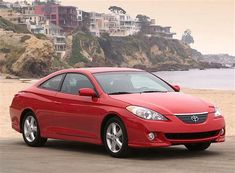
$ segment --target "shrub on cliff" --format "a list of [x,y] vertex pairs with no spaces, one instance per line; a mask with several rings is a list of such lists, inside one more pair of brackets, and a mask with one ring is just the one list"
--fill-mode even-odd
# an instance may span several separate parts
[[80,43],[79,35],[74,35],[72,41],[72,49],[71,56],[69,60],[69,64],[72,64],[73,65],[79,62],[83,62],[87,63],[88,62],[87,58],[82,55],[81,52],[82,51]]

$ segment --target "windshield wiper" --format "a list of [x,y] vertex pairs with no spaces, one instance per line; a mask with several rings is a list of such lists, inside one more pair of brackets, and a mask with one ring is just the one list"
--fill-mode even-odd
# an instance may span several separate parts
[[168,92],[166,91],[153,90],[147,90],[145,91],[140,92],[143,93],[147,93],[160,92]]
[[126,94],[133,94],[130,92],[114,92],[112,93],[108,93],[109,95],[113,95]]

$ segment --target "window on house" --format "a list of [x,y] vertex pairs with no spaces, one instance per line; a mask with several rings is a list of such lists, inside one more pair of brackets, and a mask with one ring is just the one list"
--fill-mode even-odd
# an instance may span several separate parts
[[51,15],[51,19],[56,19],[57,18],[56,15]]

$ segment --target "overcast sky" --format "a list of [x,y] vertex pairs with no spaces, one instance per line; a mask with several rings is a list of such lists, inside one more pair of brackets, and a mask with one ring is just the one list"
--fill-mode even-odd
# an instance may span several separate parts
[[72,5],[76,6],[81,9],[87,11],[108,12],[109,6],[114,5],[122,7],[129,14],[134,17],[138,14],[144,14],[152,18],[156,18],[157,24],[165,26],[172,26],[172,32],[176,32],[178,34],[174,38],[181,38],[182,34],[185,29],[190,29],[194,38],[195,42],[192,46],[194,48],[205,54],[216,53],[227,53],[231,55],[235,55],[235,0],[117,0],[62,0],[62,4],[67,5]]

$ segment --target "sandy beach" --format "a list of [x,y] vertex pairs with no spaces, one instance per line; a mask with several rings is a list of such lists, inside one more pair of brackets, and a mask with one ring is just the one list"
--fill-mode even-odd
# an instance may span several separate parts
[[[19,80],[7,79],[0,79],[0,138],[17,138],[22,136],[18,133],[13,130],[12,131],[10,120],[9,111],[9,107],[11,103],[13,96],[19,91],[28,87],[34,83],[36,81],[32,81],[25,83]],[[208,101],[213,103],[220,108],[224,116],[226,121],[226,125],[227,135],[231,136],[235,135],[235,91],[212,90],[192,89],[186,88],[182,88],[182,92],[196,96],[204,99]]]

